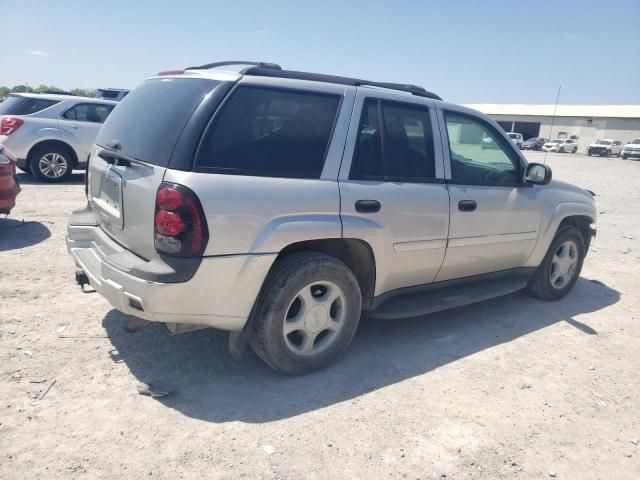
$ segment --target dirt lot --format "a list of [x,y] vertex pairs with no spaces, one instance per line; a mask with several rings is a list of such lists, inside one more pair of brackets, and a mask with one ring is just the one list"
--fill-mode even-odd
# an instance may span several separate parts
[[[494,478],[640,479],[640,381],[640,213],[640,162],[570,155],[548,155],[555,176],[598,192],[599,231],[576,289],[562,301],[544,304],[521,293],[425,318],[396,322],[363,321],[352,347],[334,367],[307,377],[293,378],[276,375],[249,351],[239,364],[226,353],[227,334],[210,330],[170,337],[159,324],[132,335],[122,331],[127,320],[97,295],[82,295],[73,280],[74,267],[63,245],[68,214],[84,202],[81,175],[68,184],[55,186],[33,184],[27,175],[20,175],[24,189],[16,209],[0,228],[0,478],[267,478],[280,479],[409,478]],[[144,381],[171,394],[157,399],[139,395],[136,385]],[[528,157],[538,162],[545,155],[531,152]],[[22,227],[15,219],[31,222]]]

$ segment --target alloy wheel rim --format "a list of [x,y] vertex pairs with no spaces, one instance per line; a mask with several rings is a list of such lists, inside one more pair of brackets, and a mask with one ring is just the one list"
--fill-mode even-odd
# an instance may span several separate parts
[[67,160],[61,155],[57,153],[46,153],[39,161],[39,169],[42,174],[48,178],[56,179],[62,177],[67,172],[68,166]]
[[551,263],[550,281],[553,288],[558,290],[563,289],[573,278],[575,274],[578,262],[578,249],[576,244],[573,240],[568,240],[560,245],[555,253]]
[[290,351],[297,355],[304,356],[312,356],[324,351],[335,343],[346,321],[346,297],[342,289],[332,282],[326,281],[317,281],[307,285],[296,294],[290,303],[286,311],[282,329],[285,344]]

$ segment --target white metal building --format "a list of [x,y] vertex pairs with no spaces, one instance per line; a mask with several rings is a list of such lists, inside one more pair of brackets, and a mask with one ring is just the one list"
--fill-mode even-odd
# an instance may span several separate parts
[[558,105],[555,117],[552,124],[554,105],[498,104],[470,104],[466,107],[475,109],[489,115],[497,121],[506,131],[522,133],[525,139],[538,136],[549,139],[560,138],[573,138],[577,140],[580,152],[585,152],[588,145],[600,138],[609,138],[627,143],[636,138],[640,138],[640,105]]

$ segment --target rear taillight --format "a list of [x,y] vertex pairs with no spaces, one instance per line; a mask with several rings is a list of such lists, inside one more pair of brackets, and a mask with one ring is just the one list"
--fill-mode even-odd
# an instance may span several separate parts
[[157,191],[154,224],[155,247],[158,251],[172,255],[188,257],[201,255],[205,249],[208,238],[208,229],[205,217],[200,203],[196,195],[186,187],[176,184],[162,183]]
[[24,121],[18,118],[10,117],[5,117],[0,124],[0,135],[8,135],[16,131],[19,127],[23,125]]

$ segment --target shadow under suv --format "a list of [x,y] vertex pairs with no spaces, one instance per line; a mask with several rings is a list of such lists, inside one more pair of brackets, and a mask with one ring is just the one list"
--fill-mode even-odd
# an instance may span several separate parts
[[[262,359],[278,371],[297,374],[320,368],[340,355],[352,341],[363,310],[367,316],[392,320],[413,317],[525,289],[540,298],[551,300],[564,296],[576,282],[593,234],[596,214],[592,193],[552,179],[549,167],[527,162],[496,122],[478,112],[447,102],[419,87],[283,70],[273,63],[221,62],[158,75],[144,82],[119,103],[99,133],[89,163],[87,183],[88,205],[71,216],[66,244],[77,265],[77,283],[91,285],[117,309],[136,318],[165,323],[172,333],[203,326],[231,331],[230,350],[238,356],[247,340]],[[496,146],[490,149],[482,148],[488,139]]]

